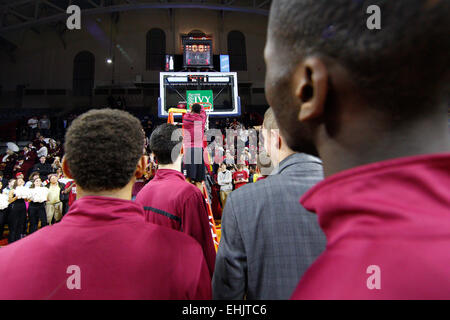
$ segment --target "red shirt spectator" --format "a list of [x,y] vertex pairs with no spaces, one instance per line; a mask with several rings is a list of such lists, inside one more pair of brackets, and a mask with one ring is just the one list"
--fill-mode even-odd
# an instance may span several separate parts
[[241,166],[239,169],[239,170],[234,172],[233,175],[233,179],[235,186],[235,190],[239,188],[248,183],[248,180],[249,176],[247,172],[248,171],[243,170]]
[[75,202],[76,198],[76,186],[75,181],[71,181],[67,182],[64,188],[66,191],[69,187],[70,189],[69,194],[69,198],[68,202],[69,208]]

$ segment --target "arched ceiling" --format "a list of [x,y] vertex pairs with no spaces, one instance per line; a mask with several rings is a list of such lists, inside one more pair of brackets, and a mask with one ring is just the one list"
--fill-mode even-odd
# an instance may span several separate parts
[[205,9],[226,12],[226,11],[247,13],[268,16],[271,0],[162,0],[0,0],[0,35],[13,31],[30,28],[37,32],[37,27],[42,25],[49,24],[66,20],[68,16],[66,10],[69,5],[78,5],[82,11],[82,15],[88,15],[151,9]]

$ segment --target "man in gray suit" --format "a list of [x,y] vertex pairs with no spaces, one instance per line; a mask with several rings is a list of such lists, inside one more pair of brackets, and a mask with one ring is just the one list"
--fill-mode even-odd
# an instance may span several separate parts
[[229,194],[222,218],[222,234],[216,261],[213,283],[213,299],[289,299],[302,275],[325,248],[326,239],[318,224],[316,215],[307,211],[299,203],[299,197],[324,177],[321,162],[318,158],[302,153],[294,153],[287,145],[282,137],[278,135],[278,128],[271,107],[265,114],[263,129],[264,144],[272,162],[279,165],[268,178],[245,186]]

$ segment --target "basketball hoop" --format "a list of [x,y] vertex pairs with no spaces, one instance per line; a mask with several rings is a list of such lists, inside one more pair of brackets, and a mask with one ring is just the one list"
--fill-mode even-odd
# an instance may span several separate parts
[[[205,111],[208,110],[208,111],[213,109],[213,107],[212,103],[204,102],[200,102],[202,103],[198,103],[196,104],[200,104],[203,107]],[[193,104],[195,104],[196,103],[192,103],[190,106],[189,104],[189,109],[191,109]]]

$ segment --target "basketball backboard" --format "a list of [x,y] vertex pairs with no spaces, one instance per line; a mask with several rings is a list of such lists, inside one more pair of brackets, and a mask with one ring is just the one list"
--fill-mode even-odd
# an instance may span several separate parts
[[220,73],[222,72],[160,72],[160,96],[158,100],[158,116],[162,118],[167,117],[169,108],[176,108],[182,102],[186,102],[188,110],[193,103],[198,103],[203,104],[209,115],[209,116],[216,117],[239,116],[241,112],[240,99],[238,95],[237,76],[237,72]]

